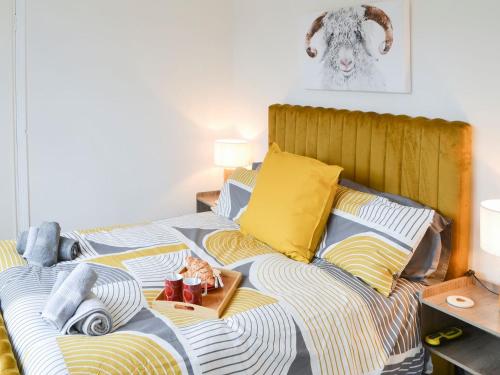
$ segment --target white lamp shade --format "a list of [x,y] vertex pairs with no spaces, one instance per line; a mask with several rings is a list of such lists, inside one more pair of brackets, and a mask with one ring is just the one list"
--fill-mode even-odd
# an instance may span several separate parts
[[489,200],[481,203],[480,212],[480,245],[482,250],[495,255],[500,256],[500,200]]
[[216,166],[227,168],[247,167],[251,162],[250,151],[250,145],[246,140],[234,139],[225,139],[223,140],[216,140],[214,147],[214,162]]

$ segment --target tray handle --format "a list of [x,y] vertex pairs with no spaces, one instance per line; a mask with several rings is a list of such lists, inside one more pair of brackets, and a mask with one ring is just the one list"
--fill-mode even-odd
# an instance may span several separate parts
[[175,304],[174,307],[175,309],[182,310],[194,311],[196,309],[192,306],[180,304]]

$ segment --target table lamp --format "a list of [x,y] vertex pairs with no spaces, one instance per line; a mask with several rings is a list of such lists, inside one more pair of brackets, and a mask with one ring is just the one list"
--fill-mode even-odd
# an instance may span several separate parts
[[480,212],[480,246],[482,250],[491,254],[500,257],[500,200],[488,200],[481,203]]
[[214,161],[215,165],[224,168],[224,181],[226,181],[231,173],[238,167],[246,167],[251,163],[250,156],[250,145],[246,140],[238,139],[222,139],[215,141],[214,150]]

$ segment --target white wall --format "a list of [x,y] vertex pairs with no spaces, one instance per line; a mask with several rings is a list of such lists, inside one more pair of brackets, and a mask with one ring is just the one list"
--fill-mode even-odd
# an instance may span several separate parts
[[262,157],[265,151],[267,132],[267,106],[275,102],[399,113],[468,121],[475,126],[474,159],[474,236],[471,267],[480,272],[481,276],[493,282],[500,283],[500,261],[480,250],[478,243],[478,209],[480,200],[493,197],[500,197],[500,148],[498,144],[500,137],[500,76],[497,72],[500,56],[498,18],[500,3],[494,0],[483,0],[479,3],[471,0],[417,0],[412,2],[412,18],[413,90],[412,95],[311,91],[301,89],[299,53],[303,53],[304,30],[298,28],[303,15],[341,5],[360,4],[350,0],[256,0],[252,1],[234,0],[234,86],[237,99],[235,109],[241,134],[254,138],[259,146],[258,154]]
[[[496,23],[500,5],[495,0],[483,0],[480,7],[473,0],[413,0],[413,91],[410,95],[308,91],[301,89],[299,55],[303,50],[303,30],[297,28],[304,14],[340,5],[356,4],[355,0],[221,0],[214,2],[195,0],[157,0],[142,2],[138,0],[69,2],[61,0],[28,1],[28,104],[31,208],[33,223],[48,219],[59,219],[65,230],[93,226],[153,219],[194,211],[194,191],[218,187],[222,172],[212,167],[211,152],[213,139],[231,134],[234,121],[241,135],[255,140],[258,158],[265,153],[267,125],[267,105],[277,102],[400,113],[469,121],[475,126],[474,168],[475,174],[474,208],[483,199],[500,196],[499,100],[500,75],[492,73],[500,60],[499,33]],[[0,0],[0,53],[8,58],[0,59],[0,177],[4,183],[0,184],[0,238],[12,237],[14,230],[14,198],[10,51],[11,47],[10,0]],[[499,261],[479,250],[475,224],[471,265],[487,279],[500,283]]]
[[61,222],[63,230],[141,221],[194,212],[196,191],[220,187],[223,173],[212,165],[212,143],[215,138],[228,135],[231,124],[226,104],[231,86],[231,22],[232,10],[229,1],[210,2],[197,0],[107,0],[72,1],[56,0],[38,1],[28,0],[28,103],[30,184],[32,222],[36,224],[43,220],[52,219]]
[[13,93],[13,25],[12,21],[13,9],[13,0],[0,0],[0,238],[12,238],[15,233],[15,199],[14,158]]

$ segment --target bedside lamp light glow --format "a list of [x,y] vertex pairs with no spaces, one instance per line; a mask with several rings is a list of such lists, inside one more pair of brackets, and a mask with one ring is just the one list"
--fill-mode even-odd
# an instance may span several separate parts
[[248,166],[251,162],[250,151],[250,145],[246,140],[236,139],[224,139],[222,140],[216,140],[214,146],[214,162],[216,166],[225,168],[224,175],[224,180],[226,180],[230,174],[235,168]]
[[[490,200],[481,202],[480,213],[480,248],[484,251],[500,257],[500,199]],[[499,306],[500,304],[500,296],[499,298]]]
[[500,256],[500,200],[489,200],[481,203],[480,212],[480,245],[481,249],[496,256]]

